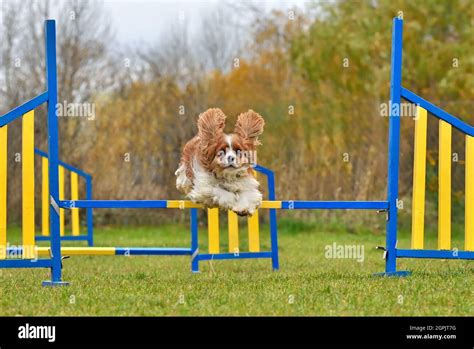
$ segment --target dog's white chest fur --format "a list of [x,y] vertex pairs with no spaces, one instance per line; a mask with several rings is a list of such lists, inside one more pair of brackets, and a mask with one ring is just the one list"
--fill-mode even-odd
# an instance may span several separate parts
[[232,210],[240,214],[246,215],[248,214],[252,215],[260,205],[262,200],[262,195],[258,189],[259,185],[258,181],[248,173],[246,167],[239,171],[224,171],[220,177],[216,177],[214,173],[209,172],[202,168],[197,159],[193,159],[192,164],[194,176],[192,183],[186,175],[186,169],[182,165],[176,172],[177,178],[176,182],[177,188],[187,193],[187,197],[194,202],[197,202],[209,207],[219,207],[225,209]]

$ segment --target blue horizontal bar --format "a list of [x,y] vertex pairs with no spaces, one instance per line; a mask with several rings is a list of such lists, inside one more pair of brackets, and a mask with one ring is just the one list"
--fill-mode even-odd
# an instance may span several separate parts
[[[86,178],[91,176],[90,174],[83,171],[71,165],[60,160],[59,159],[58,163],[69,171],[74,172],[83,177]],[[34,151],[37,154],[43,157],[48,158],[48,154],[45,152],[39,149],[35,148]]]
[[[59,206],[66,209],[75,208],[167,208],[167,200],[74,200],[60,201]],[[388,202],[384,201],[282,201],[282,209],[356,209],[388,209]]]
[[198,254],[195,258],[200,261],[209,260],[220,260],[243,259],[266,258],[272,258],[272,252],[242,252],[237,254],[235,253],[230,253],[208,254]]
[[16,119],[21,117],[25,114],[32,110],[33,110],[42,104],[48,101],[48,92],[44,92],[39,95],[19,106],[13,109],[7,113],[0,117],[0,128],[8,124]]
[[404,249],[397,249],[397,257],[402,258],[431,258],[436,259],[434,258],[441,259],[474,259],[474,251],[464,251],[442,250],[426,250]]
[[[88,240],[88,235],[80,235],[76,236],[70,235],[64,235],[66,236],[61,236],[60,239],[64,241],[79,241]],[[35,238],[36,241],[49,241],[51,240],[51,236],[36,235]]]
[[190,248],[155,248],[149,247],[151,248],[144,247],[136,248],[116,247],[115,254],[118,255],[191,255],[192,253]]
[[68,200],[66,201],[60,201],[59,206],[62,208],[70,209],[73,208],[167,208],[167,200],[74,200]]
[[48,268],[52,267],[52,260],[50,259],[23,259],[17,258],[15,259],[6,259],[0,260],[0,268]]
[[282,205],[281,209],[343,209],[370,209],[379,210],[388,209],[388,201],[282,201]]
[[428,101],[419,96],[407,89],[402,87],[401,91],[402,97],[406,99],[411,102],[419,105],[438,118],[447,122],[460,131],[464,133],[474,137],[474,127],[459,119],[440,108]]

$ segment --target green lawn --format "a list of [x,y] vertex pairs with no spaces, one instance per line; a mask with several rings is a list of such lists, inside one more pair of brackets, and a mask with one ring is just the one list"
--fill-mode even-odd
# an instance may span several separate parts
[[[384,235],[369,232],[355,233],[326,232],[310,226],[293,227],[283,223],[279,236],[281,270],[272,273],[270,260],[222,261],[202,262],[200,274],[190,273],[190,257],[167,257],[77,256],[64,261],[64,279],[72,283],[69,287],[55,288],[44,288],[40,286],[41,281],[49,278],[49,270],[0,270],[0,315],[258,315],[433,315],[474,315],[474,264],[468,261],[426,260],[400,260],[399,267],[413,271],[413,276],[406,278],[375,278],[370,275],[383,270],[384,264],[380,252],[373,249],[377,245],[384,245]],[[130,228],[96,228],[96,246],[188,246],[189,234],[186,226],[173,226]],[[325,257],[325,245],[364,245],[364,262],[359,262],[353,259],[330,259]],[[409,246],[409,236],[402,234],[399,246]],[[264,229],[262,248],[268,248],[268,231]],[[462,238],[454,238],[453,246],[462,246]],[[206,243],[204,229],[201,227],[202,249]],[[428,238],[428,244],[435,245],[435,236]],[[243,240],[242,250],[247,244]]]

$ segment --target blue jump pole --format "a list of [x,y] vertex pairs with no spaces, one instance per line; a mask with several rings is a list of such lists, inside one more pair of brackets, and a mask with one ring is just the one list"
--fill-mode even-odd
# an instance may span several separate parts
[[386,225],[386,251],[385,259],[386,261],[385,272],[375,275],[388,276],[406,276],[411,273],[407,271],[397,271],[396,263],[397,257],[398,200],[399,180],[400,137],[400,109],[401,95],[402,73],[402,48],[403,26],[403,20],[399,18],[393,18],[392,37],[391,66],[390,106],[389,123],[388,173],[387,184],[388,218]]
[[199,253],[198,230],[198,209],[192,208],[190,211],[191,237],[191,268],[193,273],[199,273]]
[[[272,266],[273,270],[279,270],[279,264],[278,241],[278,229],[277,224],[276,209],[269,209],[270,225],[271,248],[272,254]],[[269,171],[267,179],[268,183],[269,196],[269,200],[276,200],[274,175],[273,171]]]
[[[88,246],[93,246],[94,242],[93,239],[93,207],[92,209],[91,207],[86,209],[87,221],[87,234]],[[92,176],[88,175],[86,178],[86,200],[92,200]]]
[[56,113],[57,97],[57,82],[56,59],[56,41],[55,20],[47,20],[45,24],[46,42],[46,68],[47,80],[48,102],[48,141],[49,163],[49,179],[50,201],[50,222],[52,261],[51,274],[51,280],[43,281],[43,286],[56,286],[67,285],[68,283],[62,281],[62,271],[61,248],[60,233],[59,210],[59,175],[58,171],[59,159],[58,118]]

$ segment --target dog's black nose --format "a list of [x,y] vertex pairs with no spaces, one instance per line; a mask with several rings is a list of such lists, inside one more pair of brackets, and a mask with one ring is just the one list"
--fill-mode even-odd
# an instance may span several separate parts
[[233,163],[235,161],[235,157],[233,155],[229,155],[227,158],[227,159],[229,163]]

